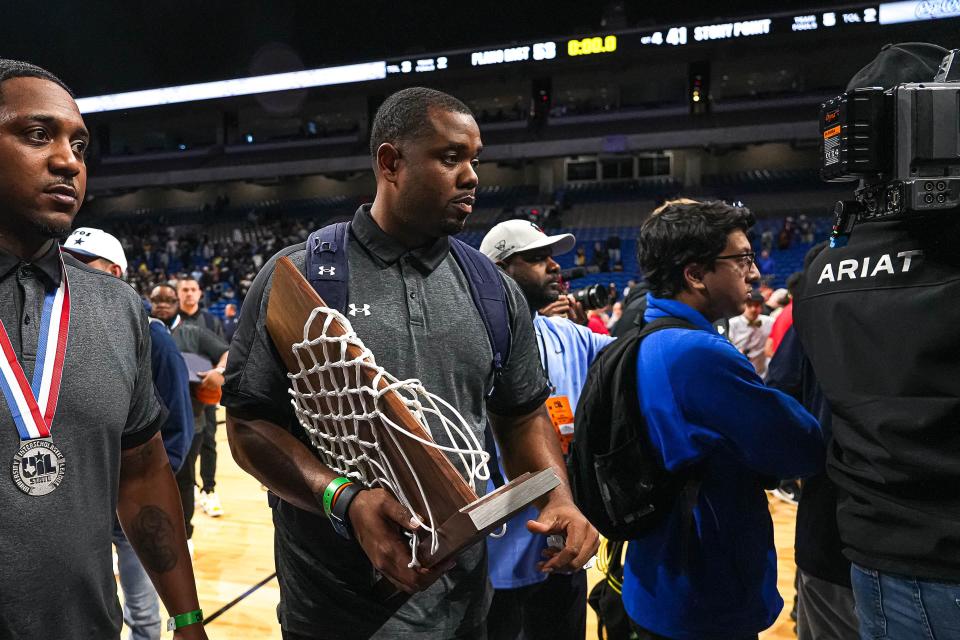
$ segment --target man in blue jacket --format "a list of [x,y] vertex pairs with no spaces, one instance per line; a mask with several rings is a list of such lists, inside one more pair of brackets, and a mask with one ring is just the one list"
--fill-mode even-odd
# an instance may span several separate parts
[[[194,431],[187,369],[178,349],[165,325],[161,321],[150,318],[150,325],[152,375],[156,392],[168,410],[168,418],[161,428],[161,434],[166,452],[174,474],[180,469],[193,440]],[[120,584],[124,594],[123,619],[134,640],[159,640],[161,632],[161,621],[157,591],[117,522],[114,527],[114,541],[117,551]],[[120,278],[126,270],[127,263],[122,245],[113,235],[96,228],[81,227],[73,231],[64,244],[64,249],[91,267]]]
[[776,587],[777,562],[772,525],[763,488],[766,479],[806,476],[820,470],[824,455],[822,437],[816,420],[793,398],[765,386],[746,357],[712,328],[715,321],[741,314],[759,274],[747,232],[755,220],[750,212],[721,202],[669,202],[643,223],[639,243],[639,261],[650,289],[645,321],[672,316],[696,325],[696,330],[670,328],[653,333],[641,344],[638,357],[638,396],[651,441],[667,471],[695,468],[702,479],[689,530],[683,530],[684,516],[678,506],[665,521],[648,534],[629,543],[624,574],[623,601],[641,639],[708,640],[754,638],[773,623],[784,605]]

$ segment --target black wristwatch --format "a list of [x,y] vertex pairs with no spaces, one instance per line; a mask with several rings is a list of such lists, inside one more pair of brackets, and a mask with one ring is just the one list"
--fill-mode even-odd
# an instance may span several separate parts
[[349,540],[353,539],[352,529],[348,515],[349,508],[353,500],[359,492],[363,490],[362,484],[354,483],[350,483],[343,487],[332,508],[329,517],[334,530],[342,537]]

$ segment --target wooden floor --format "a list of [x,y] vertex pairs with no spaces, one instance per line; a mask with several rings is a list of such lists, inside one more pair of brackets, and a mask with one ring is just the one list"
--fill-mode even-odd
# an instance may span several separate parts
[[[230,455],[223,426],[218,431],[218,452],[217,489],[223,504],[225,515],[216,519],[207,516],[198,509],[194,519],[195,569],[201,606],[208,617],[274,572],[272,525],[265,492],[257,481],[239,469]],[[279,590],[275,577],[206,626],[210,640],[267,640],[280,638],[280,630],[276,621],[275,608],[279,600]],[[787,604],[774,626],[759,636],[764,640],[793,640],[795,636],[789,614],[794,595],[793,582],[795,571],[793,545],[796,508],[773,498],[769,503],[775,526],[775,535],[779,561],[779,590]],[[596,620],[589,608],[587,639],[596,637]],[[599,579],[599,573],[592,569],[589,577],[591,585]],[[165,630],[162,637],[166,640],[173,636]]]

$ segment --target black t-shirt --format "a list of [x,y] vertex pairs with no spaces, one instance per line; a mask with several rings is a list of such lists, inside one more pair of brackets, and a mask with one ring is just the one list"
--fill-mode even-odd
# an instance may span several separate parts
[[960,581],[960,328],[960,216],[954,212],[895,221],[858,224],[846,247],[824,250],[813,263],[802,281],[794,313],[795,325],[832,411],[834,437],[828,451],[828,473],[840,490],[838,521],[846,556],[858,564],[887,572],[935,580]]

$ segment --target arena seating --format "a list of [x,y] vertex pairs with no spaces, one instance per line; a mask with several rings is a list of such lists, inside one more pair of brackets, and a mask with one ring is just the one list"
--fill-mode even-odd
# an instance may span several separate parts
[[[700,198],[742,199],[760,216],[753,232],[754,247],[759,256],[765,232],[772,241],[773,272],[763,276],[774,288],[783,286],[790,274],[800,269],[811,238],[822,241],[830,230],[830,220],[824,216],[826,206],[834,197],[833,189],[820,183],[815,170],[759,170],[704,176],[702,188],[686,189],[669,177],[602,183],[572,184],[544,197],[534,185],[484,186],[478,189],[478,206],[460,238],[477,248],[487,230],[498,222],[520,215],[524,206],[561,204],[561,218],[548,227],[548,233],[572,232],[585,251],[586,265],[594,264],[594,243],[604,245],[610,236],[620,237],[622,270],[592,274],[570,281],[571,289],[597,283],[615,283],[620,290],[628,281],[640,278],[635,252],[639,227],[650,211],[667,199],[682,194]],[[80,223],[110,229],[125,241],[131,265],[130,281],[145,295],[153,284],[185,271],[202,276],[211,310],[219,315],[226,303],[241,301],[260,264],[282,246],[303,240],[312,227],[350,217],[360,204],[371,200],[363,196],[328,196],[294,200],[269,200],[236,206],[225,202],[210,207],[130,211]],[[788,249],[776,248],[779,233],[789,218],[793,226]],[[575,251],[558,258],[561,268],[574,267]],[[170,234],[178,240],[176,254],[168,253]],[[807,235],[800,231],[800,221],[810,225]]]

